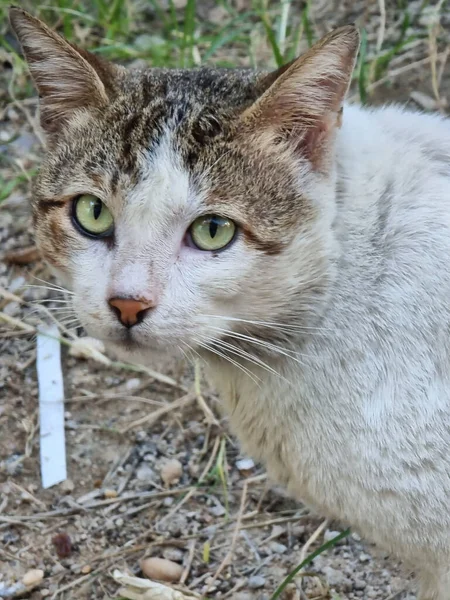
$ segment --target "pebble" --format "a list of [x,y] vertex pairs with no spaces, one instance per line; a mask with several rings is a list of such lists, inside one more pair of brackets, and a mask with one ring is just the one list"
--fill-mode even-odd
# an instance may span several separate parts
[[370,561],[371,560],[371,556],[365,553],[361,553],[359,557],[359,561],[362,563],[366,563]]
[[355,579],[353,585],[354,589],[357,590],[364,590],[367,586],[367,585],[366,581],[359,579]]
[[259,589],[265,586],[265,578],[262,576],[258,575],[254,575],[249,578],[248,585],[251,589]]
[[237,461],[236,462],[236,466],[239,471],[250,471],[255,468],[255,464],[253,460],[249,458],[245,458]]
[[175,459],[171,459],[164,463],[161,469],[161,478],[165,485],[169,486],[173,484],[180,479],[183,472],[183,467],[179,460]]
[[14,278],[11,282],[9,286],[9,290],[12,294],[16,292],[26,284],[26,280],[23,276],[19,276],[19,277]]
[[179,582],[181,576],[183,572],[183,567],[179,564],[167,559],[156,557],[144,559],[141,562],[141,568],[144,575],[150,579],[174,583]]
[[329,566],[326,566],[321,569],[326,578],[328,584],[332,586],[338,586],[344,591],[350,591],[353,587],[350,581],[341,571]]
[[273,541],[272,541],[269,546],[272,551],[273,552],[277,554],[282,554],[286,552],[287,550],[287,546],[283,544]]
[[68,494],[66,493],[71,493],[74,489],[75,487],[74,482],[70,479],[66,479],[66,480],[62,482],[60,488],[63,493]]
[[138,388],[141,384],[141,379],[137,378],[131,378],[126,382],[125,387],[128,390],[134,390]]
[[22,580],[23,584],[27,587],[34,586],[40,584],[44,577],[44,571],[41,569],[32,569],[24,575]]
[[341,533],[342,532],[327,529],[324,534],[324,542],[328,542],[330,541]]
[[182,562],[184,556],[184,552],[181,549],[173,547],[168,547],[163,551],[163,555],[165,559],[175,562]]
[[81,569],[81,573],[84,574],[88,574],[92,571],[92,567],[89,565],[84,565]]
[[17,315],[20,311],[20,307],[19,303],[15,301],[11,301],[6,304],[3,309],[3,312],[9,316],[13,316]]
[[218,502],[217,501],[217,505],[213,507],[209,508],[209,511],[213,516],[220,517],[226,514],[226,510],[223,506],[223,505]]
[[105,499],[112,499],[117,497],[118,495],[117,491],[112,489],[105,489],[104,491],[104,495]]
[[136,471],[136,478],[141,481],[148,481],[153,479],[154,477],[154,473],[152,469],[146,464],[142,464]]

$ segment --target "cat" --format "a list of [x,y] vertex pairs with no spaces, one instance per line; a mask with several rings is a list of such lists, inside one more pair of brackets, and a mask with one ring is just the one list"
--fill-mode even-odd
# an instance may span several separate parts
[[209,374],[221,394],[225,412],[245,451],[265,464],[271,478],[284,485],[293,496],[314,506],[324,515],[351,525],[368,539],[412,565],[419,577],[421,600],[449,600],[450,587],[450,122],[441,116],[409,112],[399,107],[367,109],[345,103],[359,46],[359,31],[351,25],[334,30],[302,56],[274,72],[221,68],[127,70],[73,46],[25,11],[14,7],[9,14],[40,96],[40,116],[48,147],[36,183],[33,206],[36,236],[41,252],[63,283],[73,290],[73,306],[88,333],[104,341],[127,359],[148,362],[167,347],[199,353],[207,362]]

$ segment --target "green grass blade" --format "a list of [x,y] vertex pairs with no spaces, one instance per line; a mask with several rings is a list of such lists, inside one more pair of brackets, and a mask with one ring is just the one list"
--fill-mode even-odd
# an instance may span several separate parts
[[275,60],[278,67],[282,66],[284,63],[284,58],[282,54],[279,46],[277,42],[275,34],[270,23],[269,19],[266,14],[262,14],[261,19],[264,26],[267,38],[272,49]]
[[[183,67],[190,66],[192,63],[192,50],[194,43],[194,39],[196,20],[196,0],[188,0],[185,10],[184,19],[184,28],[181,53],[181,62]],[[187,60],[187,52],[189,52],[189,60]]]
[[202,58],[203,62],[207,62],[220,48],[239,37],[243,33],[249,30],[249,25],[246,25],[239,28],[229,30],[218,36],[213,40],[211,45],[208,50],[204,54]]
[[350,532],[349,528],[322,545],[308,556],[288,575],[270,598],[270,600],[277,600],[281,595],[287,586],[293,581],[296,576],[303,568],[309,564],[318,556],[335,545],[342,539],[348,536]]
[[310,7],[310,1],[308,0],[305,7],[302,12],[302,23],[303,27],[309,47],[311,47],[314,43],[314,36],[309,15]]

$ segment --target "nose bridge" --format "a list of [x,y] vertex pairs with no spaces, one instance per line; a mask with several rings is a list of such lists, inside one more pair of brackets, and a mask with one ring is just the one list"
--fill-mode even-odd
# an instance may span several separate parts
[[152,286],[153,273],[151,257],[148,252],[145,252],[142,247],[130,244],[124,251],[117,254],[113,266],[111,284],[111,292],[113,296],[136,298],[144,294],[145,290]]

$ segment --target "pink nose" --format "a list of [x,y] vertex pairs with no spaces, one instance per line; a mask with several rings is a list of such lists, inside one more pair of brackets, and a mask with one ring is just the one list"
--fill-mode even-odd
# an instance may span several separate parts
[[151,301],[142,299],[124,298],[117,297],[119,298],[112,298],[109,300],[109,304],[123,325],[129,328],[142,321],[148,311],[156,305]]

